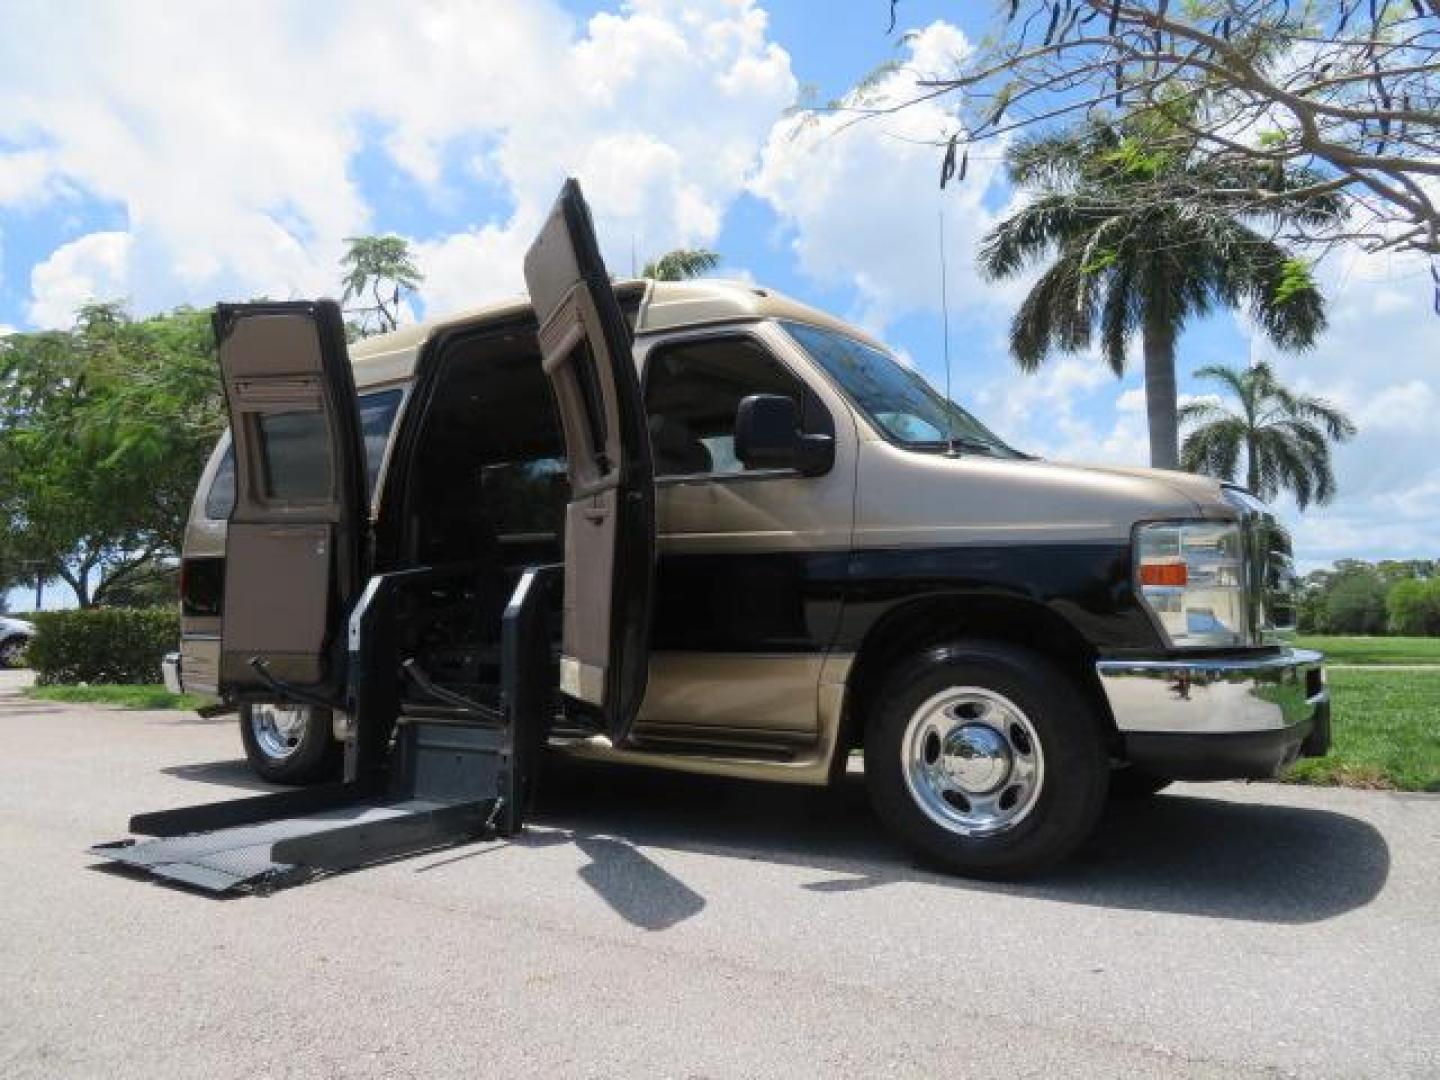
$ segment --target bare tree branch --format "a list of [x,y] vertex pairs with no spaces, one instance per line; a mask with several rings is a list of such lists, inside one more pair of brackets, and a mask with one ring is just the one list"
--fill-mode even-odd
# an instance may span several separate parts
[[[1209,159],[1249,167],[1296,167],[1316,173],[1315,195],[1343,194],[1359,227],[1346,230],[1374,250],[1413,250],[1440,257],[1440,0],[1222,0],[1177,4],[1159,0],[1015,0],[1002,6],[999,26],[980,49],[957,59],[955,69],[918,79],[916,96],[877,108],[857,98],[841,105],[860,119],[894,112],[940,96],[955,103],[955,129],[938,141],[965,146],[1108,111],[1125,119],[1155,118],[1156,140],[1167,152],[1202,154]],[[1304,238],[1324,248],[1339,226],[1305,229]],[[1252,196],[1261,212],[1274,195],[1257,187]],[[1155,200],[1173,199],[1175,193],[1155,185]]]

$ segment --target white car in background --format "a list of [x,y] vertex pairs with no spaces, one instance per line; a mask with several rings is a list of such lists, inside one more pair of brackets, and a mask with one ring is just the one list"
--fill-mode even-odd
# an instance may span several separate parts
[[10,669],[22,666],[25,651],[36,630],[31,623],[15,618],[0,615],[0,669]]

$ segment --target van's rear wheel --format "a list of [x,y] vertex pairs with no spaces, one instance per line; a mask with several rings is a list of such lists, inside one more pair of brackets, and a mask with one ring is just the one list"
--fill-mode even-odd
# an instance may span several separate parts
[[340,761],[341,746],[333,737],[331,710],[312,707],[268,704],[241,705],[239,714],[242,737],[247,757],[252,768],[261,778],[274,783],[306,784],[332,778]]
[[984,877],[1010,877],[1033,873],[1069,855],[1089,835],[1103,808],[1110,767],[1092,708],[1071,680],[1042,655],[1001,643],[961,642],[929,651],[897,670],[880,691],[867,725],[865,755],[867,783],[878,814],[922,859],[953,872]]

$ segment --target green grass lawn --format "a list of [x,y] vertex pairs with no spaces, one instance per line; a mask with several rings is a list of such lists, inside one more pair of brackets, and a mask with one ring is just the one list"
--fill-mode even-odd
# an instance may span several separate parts
[[1301,760],[1285,778],[1291,782],[1387,788],[1411,791],[1440,791],[1440,668],[1434,671],[1336,671],[1329,674],[1333,711],[1333,750],[1323,758]]
[[1440,664],[1440,637],[1377,637],[1355,636],[1316,636],[1301,636],[1297,642],[1300,647],[1319,650],[1326,654],[1327,662],[1337,664]]
[[206,704],[208,699],[195,695],[169,693],[162,685],[141,685],[122,684],[118,685],[72,686],[33,686],[26,689],[26,695],[34,699],[74,703],[114,705],[130,709],[157,710],[171,709],[192,711]]

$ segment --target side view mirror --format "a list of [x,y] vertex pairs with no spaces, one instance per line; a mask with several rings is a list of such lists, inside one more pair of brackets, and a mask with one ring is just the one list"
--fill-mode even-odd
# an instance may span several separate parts
[[755,394],[742,399],[737,410],[734,441],[735,457],[748,469],[794,469],[807,476],[828,472],[834,460],[834,439],[828,435],[801,433],[798,412],[794,399],[783,395]]

